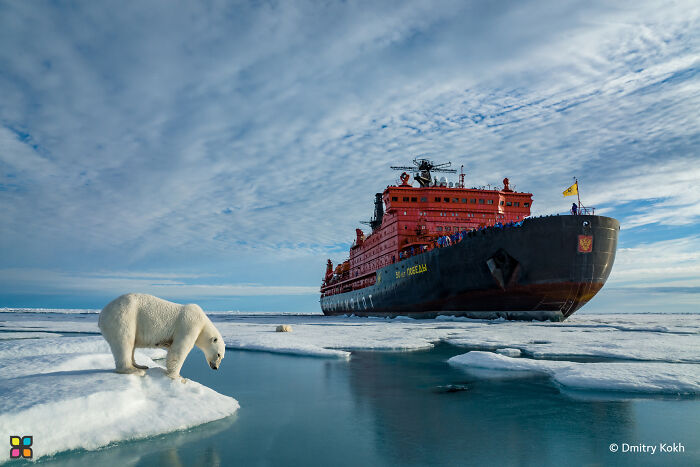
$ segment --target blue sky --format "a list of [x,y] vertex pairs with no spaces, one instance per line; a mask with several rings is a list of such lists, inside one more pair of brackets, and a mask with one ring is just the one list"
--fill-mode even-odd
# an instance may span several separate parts
[[700,311],[700,32],[700,5],[694,1],[658,2],[522,2],[213,2],[0,2],[0,306],[99,308],[122,292],[143,291],[177,301],[195,301],[212,310],[318,311],[318,288],[326,259],[343,260],[358,223],[371,217],[373,194],[397,179],[391,164],[405,164],[418,153],[465,167],[467,186],[496,185],[507,175],[518,190],[534,193],[533,215],[565,212],[571,200],[560,195],[577,175],[584,203],[621,221],[620,248],[610,281],[585,311]]

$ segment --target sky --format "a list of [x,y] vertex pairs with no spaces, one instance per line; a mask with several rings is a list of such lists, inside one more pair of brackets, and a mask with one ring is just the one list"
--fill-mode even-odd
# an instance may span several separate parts
[[498,185],[507,176],[516,190],[534,193],[533,216],[566,212],[572,201],[561,194],[578,177],[582,203],[622,222],[617,259],[607,285],[582,311],[700,312],[700,15],[698,1],[381,1],[240,1],[116,1],[82,2],[0,0],[0,307],[99,308],[123,292],[147,292],[178,302],[195,302],[210,310],[319,312],[318,291],[327,258],[343,261],[360,221],[372,217],[374,194],[398,180],[390,165],[404,165],[420,154],[466,169],[466,186]]

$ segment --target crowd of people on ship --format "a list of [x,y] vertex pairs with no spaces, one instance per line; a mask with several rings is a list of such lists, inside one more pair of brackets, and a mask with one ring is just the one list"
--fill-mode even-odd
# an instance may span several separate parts
[[473,229],[469,231],[465,230],[449,235],[438,237],[436,241],[436,246],[439,248],[450,246],[460,242],[472,232],[478,232],[491,229],[499,229],[501,230],[519,227],[523,224],[523,220],[519,222],[496,223],[492,226],[480,227]]
[[[500,230],[514,228],[522,226],[523,221],[518,221],[520,222],[496,223],[492,226],[480,227],[469,230],[465,230],[448,235],[441,236],[435,239],[435,247],[440,248],[451,246],[460,242],[471,233],[485,231],[493,229]],[[399,252],[399,261],[422,253],[429,250],[428,245],[423,245],[419,247],[411,247],[405,251]]]
[[412,256],[422,253],[428,250],[428,245],[422,245],[419,247],[413,247],[413,246],[409,249],[405,251],[399,252],[399,260],[405,259]]

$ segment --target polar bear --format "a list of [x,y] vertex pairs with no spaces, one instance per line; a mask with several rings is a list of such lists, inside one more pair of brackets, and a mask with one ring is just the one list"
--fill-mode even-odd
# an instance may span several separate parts
[[166,361],[166,373],[170,378],[177,379],[185,359],[194,345],[202,350],[209,365],[213,370],[217,370],[225,353],[225,345],[222,336],[200,307],[194,304],[183,305],[170,302],[151,295],[130,293],[120,296],[108,304],[99,314],[98,325],[103,336],[109,344],[114,357],[117,373],[136,374],[143,376],[147,367],[136,364],[134,358],[134,348],[164,348],[168,350]]

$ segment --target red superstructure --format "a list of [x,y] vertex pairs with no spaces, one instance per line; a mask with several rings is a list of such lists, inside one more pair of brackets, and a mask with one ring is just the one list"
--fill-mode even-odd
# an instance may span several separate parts
[[500,224],[517,223],[529,216],[532,203],[532,194],[512,191],[507,178],[503,180],[503,187],[498,189],[464,188],[462,175],[459,183],[453,185],[443,180],[431,180],[430,171],[454,172],[454,170],[439,169],[435,164],[424,159],[414,160],[420,172],[413,177],[421,186],[415,187],[409,183],[410,177],[406,172],[401,174],[401,184],[387,187],[375,200],[375,217],[370,223],[373,231],[366,237],[361,229],[356,229],[356,238],[350,250],[349,259],[334,269],[330,260],[321,289],[322,297],[364,288],[375,283],[375,272],[382,267],[431,250],[443,242],[453,243],[460,240],[465,232]]

